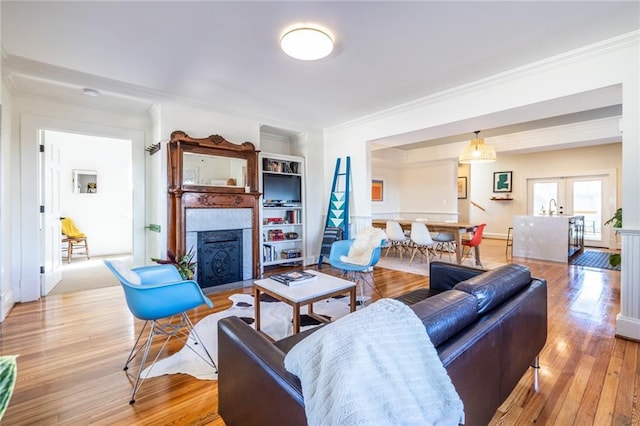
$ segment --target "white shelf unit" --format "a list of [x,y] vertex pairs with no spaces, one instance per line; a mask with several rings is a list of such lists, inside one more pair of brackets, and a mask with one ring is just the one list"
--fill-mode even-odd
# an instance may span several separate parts
[[260,168],[261,208],[261,252],[262,256],[261,273],[268,266],[291,263],[304,264],[305,252],[305,204],[304,183],[305,159],[300,157],[278,154],[260,153]]

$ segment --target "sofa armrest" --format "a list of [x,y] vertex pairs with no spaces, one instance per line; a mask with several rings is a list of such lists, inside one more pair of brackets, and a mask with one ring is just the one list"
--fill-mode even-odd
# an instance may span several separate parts
[[306,418],[302,393],[300,383],[297,377],[287,372],[284,367],[284,353],[262,334],[256,331],[238,317],[227,317],[218,322],[218,365],[219,369],[218,382],[218,411],[228,426],[243,425],[285,424],[290,425],[306,425]]
[[434,290],[438,290],[442,291],[452,289],[457,283],[461,282],[485,272],[484,270],[461,265],[457,265],[443,262],[430,262],[430,270],[429,287]]

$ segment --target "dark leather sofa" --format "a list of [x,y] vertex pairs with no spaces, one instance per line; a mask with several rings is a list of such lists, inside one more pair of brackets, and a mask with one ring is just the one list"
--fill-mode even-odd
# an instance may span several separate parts
[[[545,280],[531,277],[530,271],[524,266],[511,264],[489,271],[432,261],[430,269],[430,287],[413,291],[396,298],[411,307],[423,323],[464,405],[466,425],[483,425],[487,424],[530,366],[537,365],[537,358],[547,339],[547,289]],[[310,330],[272,343],[236,316],[219,321],[219,412],[227,425],[306,425],[303,396],[298,378],[284,370],[284,356],[295,344],[315,330]]]

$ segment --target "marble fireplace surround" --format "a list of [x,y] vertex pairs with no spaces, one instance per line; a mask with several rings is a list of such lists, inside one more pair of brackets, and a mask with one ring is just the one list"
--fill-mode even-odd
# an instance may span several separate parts
[[242,276],[243,280],[252,280],[252,267],[253,263],[252,254],[252,243],[253,239],[252,230],[252,208],[186,208],[185,213],[185,239],[187,251],[193,247],[194,259],[197,259],[198,239],[198,232],[210,231],[233,230],[237,229],[242,230],[243,245],[242,250]]

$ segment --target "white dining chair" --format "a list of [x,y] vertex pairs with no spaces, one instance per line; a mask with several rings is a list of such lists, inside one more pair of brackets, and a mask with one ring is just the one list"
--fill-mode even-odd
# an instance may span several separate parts
[[386,221],[386,228],[387,240],[389,245],[385,254],[385,258],[389,253],[389,251],[394,250],[398,251],[400,259],[402,262],[403,255],[403,251],[407,250],[409,246],[410,238],[406,236],[399,222],[395,221]]
[[411,242],[413,247],[413,251],[409,263],[410,264],[412,263],[417,253],[422,254],[426,259],[428,270],[429,266],[430,256],[435,255],[434,246],[434,242],[428,229],[425,223],[416,221],[412,223],[411,232]]

